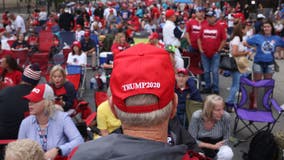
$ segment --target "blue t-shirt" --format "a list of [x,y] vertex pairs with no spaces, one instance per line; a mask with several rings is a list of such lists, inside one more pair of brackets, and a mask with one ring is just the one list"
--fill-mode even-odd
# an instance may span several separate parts
[[254,58],[254,62],[273,62],[274,60],[274,55],[276,47],[284,47],[284,41],[278,36],[273,35],[271,36],[266,36],[259,34],[258,34],[246,40],[249,45],[256,46],[256,54]]

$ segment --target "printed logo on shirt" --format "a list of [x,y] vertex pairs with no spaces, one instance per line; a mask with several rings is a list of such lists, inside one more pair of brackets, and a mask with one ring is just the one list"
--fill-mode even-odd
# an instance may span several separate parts
[[203,34],[203,38],[209,38],[216,39],[217,37],[218,30],[217,32],[217,30],[213,30],[205,29]]
[[193,25],[192,28],[192,32],[195,33],[199,33],[201,29],[201,26],[195,25]]
[[262,44],[261,49],[264,54],[270,54],[274,52],[275,45],[275,41],[271,40],[273,41],[264,41]]

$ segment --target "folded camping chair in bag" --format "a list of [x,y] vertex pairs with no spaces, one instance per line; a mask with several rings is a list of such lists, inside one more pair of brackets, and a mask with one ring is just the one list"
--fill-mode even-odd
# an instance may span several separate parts
[[[273,91],[275,83],[274,79],[267,79],[254,82],[244,77],[241,77],[240,82],[240,93],[238,96],[238,102],[234,106],[236,116],[235,118],[233,131],[234,135],[239,136],[237,135],[241,130],[247,129],[250,133],[250,135],[246,136],[244,140],[245,141],[252,137],[257,133],[262,130],[266,130],[271,132],[275,124],[281,115],[283,111],[276,101],[273,97]],[[239,122],[242,122],[243,126],[238,129]],[[273,115],[274,110],[278,112],[278,115]],[[251,108],[256,105],[258,108]],[[242,141],[239,141],[235,146],[239,144]]]
[[77,83],[80,82],[80,83],[79,87],[78,92],[79,97],[82,97],[86,87],[86,68],[85,66],[73,65],[67,65],[66,67],[67,75],[80,75],[80,77],[79,81],[73,82]]

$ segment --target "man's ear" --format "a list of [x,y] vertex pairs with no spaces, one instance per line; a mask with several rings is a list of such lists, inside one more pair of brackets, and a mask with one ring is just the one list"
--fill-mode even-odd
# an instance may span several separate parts
[[170,119],[173,119],[176,114],[178,101],[178,97],[176,93],[174,93],[174,96],[172,102],[172,111],[170,117]]
[[116,112],[114,108],[114,105],[112,100],[112,96],[111,95],[108,99],[110,106],[112,112],[117,119],[118,119]]

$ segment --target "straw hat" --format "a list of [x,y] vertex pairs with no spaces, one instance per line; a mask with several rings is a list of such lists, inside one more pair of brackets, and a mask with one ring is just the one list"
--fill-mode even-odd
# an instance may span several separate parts
[[246,58],[248,57],[242,56],[238,57],[235,57],[235,59],[238,69],[240,73],[246,73],[244,72],[248,71],[249,67],[249,60]]

